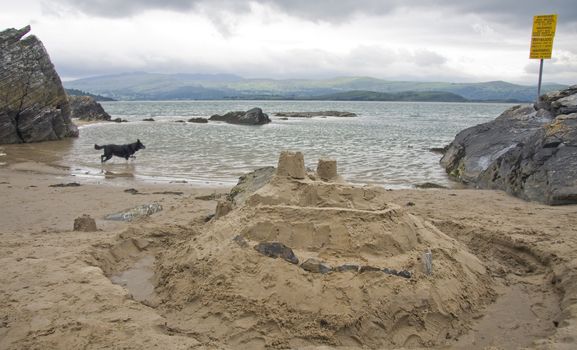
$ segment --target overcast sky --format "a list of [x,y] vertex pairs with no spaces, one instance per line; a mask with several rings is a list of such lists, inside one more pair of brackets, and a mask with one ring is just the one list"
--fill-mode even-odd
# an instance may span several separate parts
[[536,84],[539,60],[529,60],[532,17],[537,14],[559,14],[552,59],[544,62],[544,81],[577,85],[577,0],[571,0],[337,0],[16,0],[0,0],[0,29],[32,26],[32,33],[43,41],[61,77],[66,80],[90,76],[138,71],[166,73],[233,73],[249,78],[323,78],[339,76],[369,76],[390,80],[474,82],[500,80],[526,84]]

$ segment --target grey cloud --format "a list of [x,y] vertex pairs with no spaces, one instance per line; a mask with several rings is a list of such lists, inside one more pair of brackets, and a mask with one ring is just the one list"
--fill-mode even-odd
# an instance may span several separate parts
[[435,52],[428,50],[420,50],[413,53],[413,58],[414,62],[421,66],[436,66],[441,65],[447,62],[447,58]]
[[314,21],[338,22],[346,20],[358,14],[379,15],[390,13],[401,8],[447,11],[447,16],[455,16],[474,13],[499,22],[506,22],[513,26],[524,26],[531,22],[532,16],[538,14],[555,13],[559,14],[559,24],[566,25],[577,23],[577,7],[574,0],[527,0],[519,2],[519,0],[492,0],[474,1],[452,0],[415,0],[410,2],[399,0],[344,0],[322,1],[299,0],[124,0],[51,0],[50,4],[57,3],[64,4],[86,14],[107,17],[121,17],[134,15],[141,12],[153,9],[180,11],[197,10],[202,8],[208,11],[223,11],[231,13],[250,12],[250,3],[254,2],[272,6],[290,15]]

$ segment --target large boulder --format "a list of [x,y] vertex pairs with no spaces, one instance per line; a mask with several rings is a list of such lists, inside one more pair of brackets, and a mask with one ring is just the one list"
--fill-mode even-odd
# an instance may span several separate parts
[[472,184],[480,188],[500,189],[521,198],[553,205],[577,203],[577,112],[577,86],[573,86],[565,90],[542,95],[541,102],[534,105],[515,106],[506,111],[493,121],[472,127],[460,132],[449,146],[441,161],[448,173],[460,181]]
[[214,121],[223,121],[229,123],[235,124],[256,125],[260,125],[270,123],[270,119],[266,113],[263,113],[262,109],[257,107],[249,110],[245,112],[241,111],[237,111],[229,112],[223,115],[216,114],[210,117],[209,120]]
[[30,25],[19,30],[9,29],[0,32],[0,75],[1,79],[0,90],[0,144],[46,141],[78,136],[78,128],[71,122],[69,103],[60,79],[42,43],[33,35],[23,38],[30,30]]
[[111,117],[103,108],[93,97],[87,96],[70,96],[68,97],[71,109],[71,117],[76,118],[87,121],[110,121]]

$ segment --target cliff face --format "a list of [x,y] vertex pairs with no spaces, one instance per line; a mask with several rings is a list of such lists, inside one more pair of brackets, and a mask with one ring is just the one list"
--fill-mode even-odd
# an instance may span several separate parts
[[78,136],[78,128],[71,122],[69,103],[60,79],[42,43],[34,36],[22,37],[30,31],[30,25],[19,30],[10,29],[0,32],[0,144],[48,141]]
[[512,107],[493,121],[466,129],[460,132],[449,146],[441,161],[449,174],[463,182],[472,184],[480,188],[500,189],[524,199],[555,205],[577,203],[577,84],[564,90],[547,94],[541,97],[542,102],[538,104]]

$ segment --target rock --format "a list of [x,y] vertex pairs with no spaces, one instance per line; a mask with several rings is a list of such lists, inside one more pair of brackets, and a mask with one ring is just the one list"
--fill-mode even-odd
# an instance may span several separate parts
[[337,171],[337,164],[336,160],[330,159],[319,159],[316,172],[317,174],[322,180],[327,181],[334,179],[338,176]]
[[293,253],[292,249],[283,244],[279,242],[260,242],[253,248],[260,253],[269,257],[275,258],[279,257],[293,264],[298,264],[298,259]]
[[232,202],[227,200],[219,200],[217,203],[216,211],[215,213],[215,217],[213,218],[217,219],[224,216],[230,212],[233,208],[232,206]]
[[189,118],[188,122],[195,123],[208,123],[208,119],[200,117]]
[[70,105],[60,79],[41,41],[32,35],[22,39],[30,30],[30,25],[19,30],[9,29],[0,32],[0,75],[1,79],[0,90],[0,144],[35,142],[60,139],[78,136],[78,129],[72,122],[70,118]]
[[78,120],[93,121],[110,121],[111,117],[95,99],[89,96],[68,96],[69,101],[71,109],[71,117],[80,119]]
[[330,266],[319,260],[314,258],[309,258],[299,266],[306,271],[314,273],[319,273],[324,274],[328,273],[332,271],[332,269]]
[[361,266],[359,270],[360,273],[369,272],[380,271],[382,270],[378,267],[372,266]]
[[227,197],[231,202],[232,200],[234,206],[239,206],[243,204],[250,195],[268,183],[275,173],[276,169],[273,167],[264,167],[255,170],[240,177],[236,186],[232,188]]
[[82,216],[75,219],[74,222],[73,230],[76,231],[90,232],[97,231],[97,227],[94,219],[89,216],[90,215],[84,214]]
[[338,266],[335,270],[339,272],[349,272],[347,271],[354,272],[359,272],[360,267],[358,265],[350,264],[345,264]]
[[444,146],[446,147],[433,147],[429,149],[430,152],[438,154],[444,155],[448,148],[448,146]]
[[74,182],[70,182],[72,183],[61,183],[57,184],[49,185],[49,187],[77,187],[81,186],[81,184]]
[[152,118],[146,118],[141,121],[153,122],[156,121]]
[[329,116],[334,117],[358,117],[355,113],[343,111],[317,111],[315,112],[279,112],[275,113],[276,116],[283,117],[304,118],[321,117],[325,117]]
[[445,189],[448,187],[434,183],[428,182],[424,182],[426,183],[416,184],[415,186],[416,188],[423,189]]
[[245,248],[249,246],[249,245],[246,239],[245,239],[241,236],[240,235],[236,235],[233,239],[233,241],[239,245],[240,247]]
[[117,213],[106,215],[105,218],[107,220],[122,221],[131,221],[136,218],[149,216],[157,212],[162,211],[162,205],[155,203],[146,204],[134,207],[134,208],[127,209]]
[[412,274],[409,271],[405,270],[398,271],[394,269],[391,269],[385,268],[381,271],[387,274],[401,277],[406,278],[411,278]]
[[250,110],[245,112],[241,111],[237,111],[229,112],[224,115],[219,115],[217,114],[210,117],[209,120],[214,121],[223,121],[229,123],[235,124],[254,125],[260,125],[270,123],[270,120],[267,114],[263,113],[262,108],[254,108]]
[[298,152],[282,151],[279,158],[277,170],[277,175],[289,177],[297,179],[303,179],[306,177],[306,173],[304,163],[304,157],[302,153]]
[[128,121],[119,117],[116,118],[111,120],[112,121],[117,123],[121,123],[128,122]]
[[577,86],[573,86],[565,90],[544,95],[541,102],[535,106],[543,109],[537,109],[532,105],[513,107],[491,122],[472,127],[459,133],[449,147],[441,162],[449,174],[463,182],[473,184],[480,188],[500,189],[521,198],[553,205],[577,203],[577,113],[558,114],[562,111],[570,111],[577,107]]

